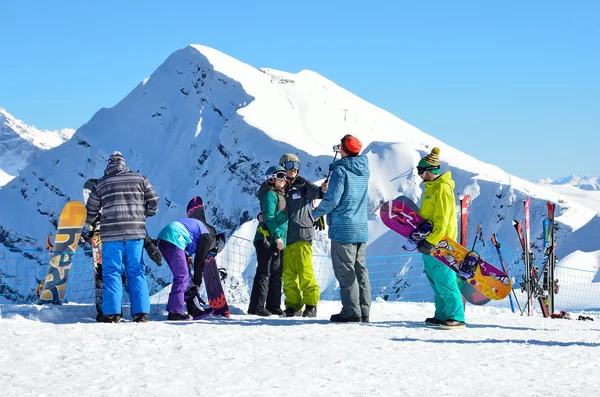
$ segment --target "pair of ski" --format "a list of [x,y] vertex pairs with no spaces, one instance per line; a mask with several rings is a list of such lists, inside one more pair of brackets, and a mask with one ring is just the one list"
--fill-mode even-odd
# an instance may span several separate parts
[[544,317],[550,317],[554,312],[554,296],[558,291],[558,281],[554,277],[554,271],[556,260],[554,253],[555,244],[554,241],[554,232],[555,224],[554,220],[555,204],[547,201],[548,216],[544,221],[544,267],[541,275],[538,268],[534,263],[535,258],[531,250],[530,235],[530,200],[528,197],[524,202],[525,228],[525,233],[523,230],[523,226],[521,222],[513,220],[513,225],[518,235],[523,253],[523,259],[525,267],[525,272],[521,285],[522,291],[527,295],[527,300],[526,309],[529,316],[533,316],[533,302],[535,298],[538,302],[541,310]]

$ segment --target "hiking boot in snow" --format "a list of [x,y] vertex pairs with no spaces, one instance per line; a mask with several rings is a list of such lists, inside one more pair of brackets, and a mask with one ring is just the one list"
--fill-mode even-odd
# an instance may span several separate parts
[[267,309],[271,314],[280,316],[284,315],[284,311],[282,310],[278,307],[274,307],[272,308],[267,308]]
[[344,317],[339,314],[335,314],[330,317],[330,321],[340,323],[361,322],[361,317]]
[[183,314],[179,313],[169,312],[168,315],[167,320],[170,321],[190,321],[192,320],[192,316],[188,314]]
[[133,321],[136,322],[140,323],[144,323],[148,322],[149,318],[149,314],[145,313],[137,313],[133,315]]
[[443,322],[444,321],[434,318],[427,318],[425,321],[426,325],[431,326],[440,326]]
[[441,323],[440,327],[443,329],[449,330],[456,329],[461,329],[465,328],[465,323],[457,320],[450,319],[445,321]]
[[287,317],[291,317],[300,316],[301,314],[301,312],[294,310],[296,309],[290,308],[286,308],[284,312],[284,316]]
[[99,315],[101,314],[97,315],[96,320],[97,322],[106,323],[120,323],[121,319],[121,315],[117,314],[107,315]]
[[306,305],[305,308],[304,312],[302,313],[302,317],[304,317],[315,318],[317,315],[317,307],[315,306]]
[[369,317],[370,316],[362,316],[361,321],[361,322],[368,323],[370,322]]

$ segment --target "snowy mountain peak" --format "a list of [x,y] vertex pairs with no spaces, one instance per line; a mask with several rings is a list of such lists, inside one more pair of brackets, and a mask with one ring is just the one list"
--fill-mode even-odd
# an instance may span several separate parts
[[0,160],[0,188],[7,183],[36,156],[43,151],[53,148],[60,145],[71,138],[75,131],[72,129],[63,129],[55,131],[40,130],[33,126],[28,125],[13,116],[5,108],[0,108],[0,153],[2,153]]

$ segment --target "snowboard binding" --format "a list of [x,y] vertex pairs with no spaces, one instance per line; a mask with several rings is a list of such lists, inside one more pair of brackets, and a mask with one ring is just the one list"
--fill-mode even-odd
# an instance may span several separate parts
[[432,221],[428,220],[424,220],[415,230],[411,232],[409,236],[405,245],[403,245],[403,249],[408,251],[412,251],[416,250],[418,245],[424,240],[426,239],[433,229],[434,225]]
[[458,269],[458,273],[464,280],[469,279],[473,277],[476,270],[480,261],[480,255],[474,251],[469,251],[461,263]]

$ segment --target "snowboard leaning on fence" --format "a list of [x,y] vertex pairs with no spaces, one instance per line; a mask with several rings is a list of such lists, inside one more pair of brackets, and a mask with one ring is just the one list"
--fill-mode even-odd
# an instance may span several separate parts
[[[213,315],[219,315],[225,317],[230,317],[230,311],[224,292],[216,260],[216,247],[215,250],[210,252],[207,256],[204,263],[203,280],[204,280],[207,297],[210,308],[213,309]],[[203,206],[201,197],[196,195],[190,202],[200,203]],[[206,219],[198,219],[204,223]]]
[[86,217],[86,210],[84,205],[78,201],[70,201],[64,207],[60,216],[54,242],[53,253],[39,298],[39,303],[59,303],[64,300],[71,269],[73,258],[77,248]]
[[225,296],[218,269],[215,256],[210,253],[205,261],[205,265],[203,275],[208,302],[211,309],[213,309],[213,315],[226,317],[230,317],[230,310]]
[[[431,255],[454,271],[466,282],[491,299],[496,300],[504,299],[510,292],[512,288],[511,280],[506,273],[483,260],[475,253],[462,246],[445,235],[436,246]],[[416,212],[417,205],[407,197],[401,196],[394,200],[384,203],[380,210],[380,217],[385,225],[407,239],[429,222],[425,220]]]

